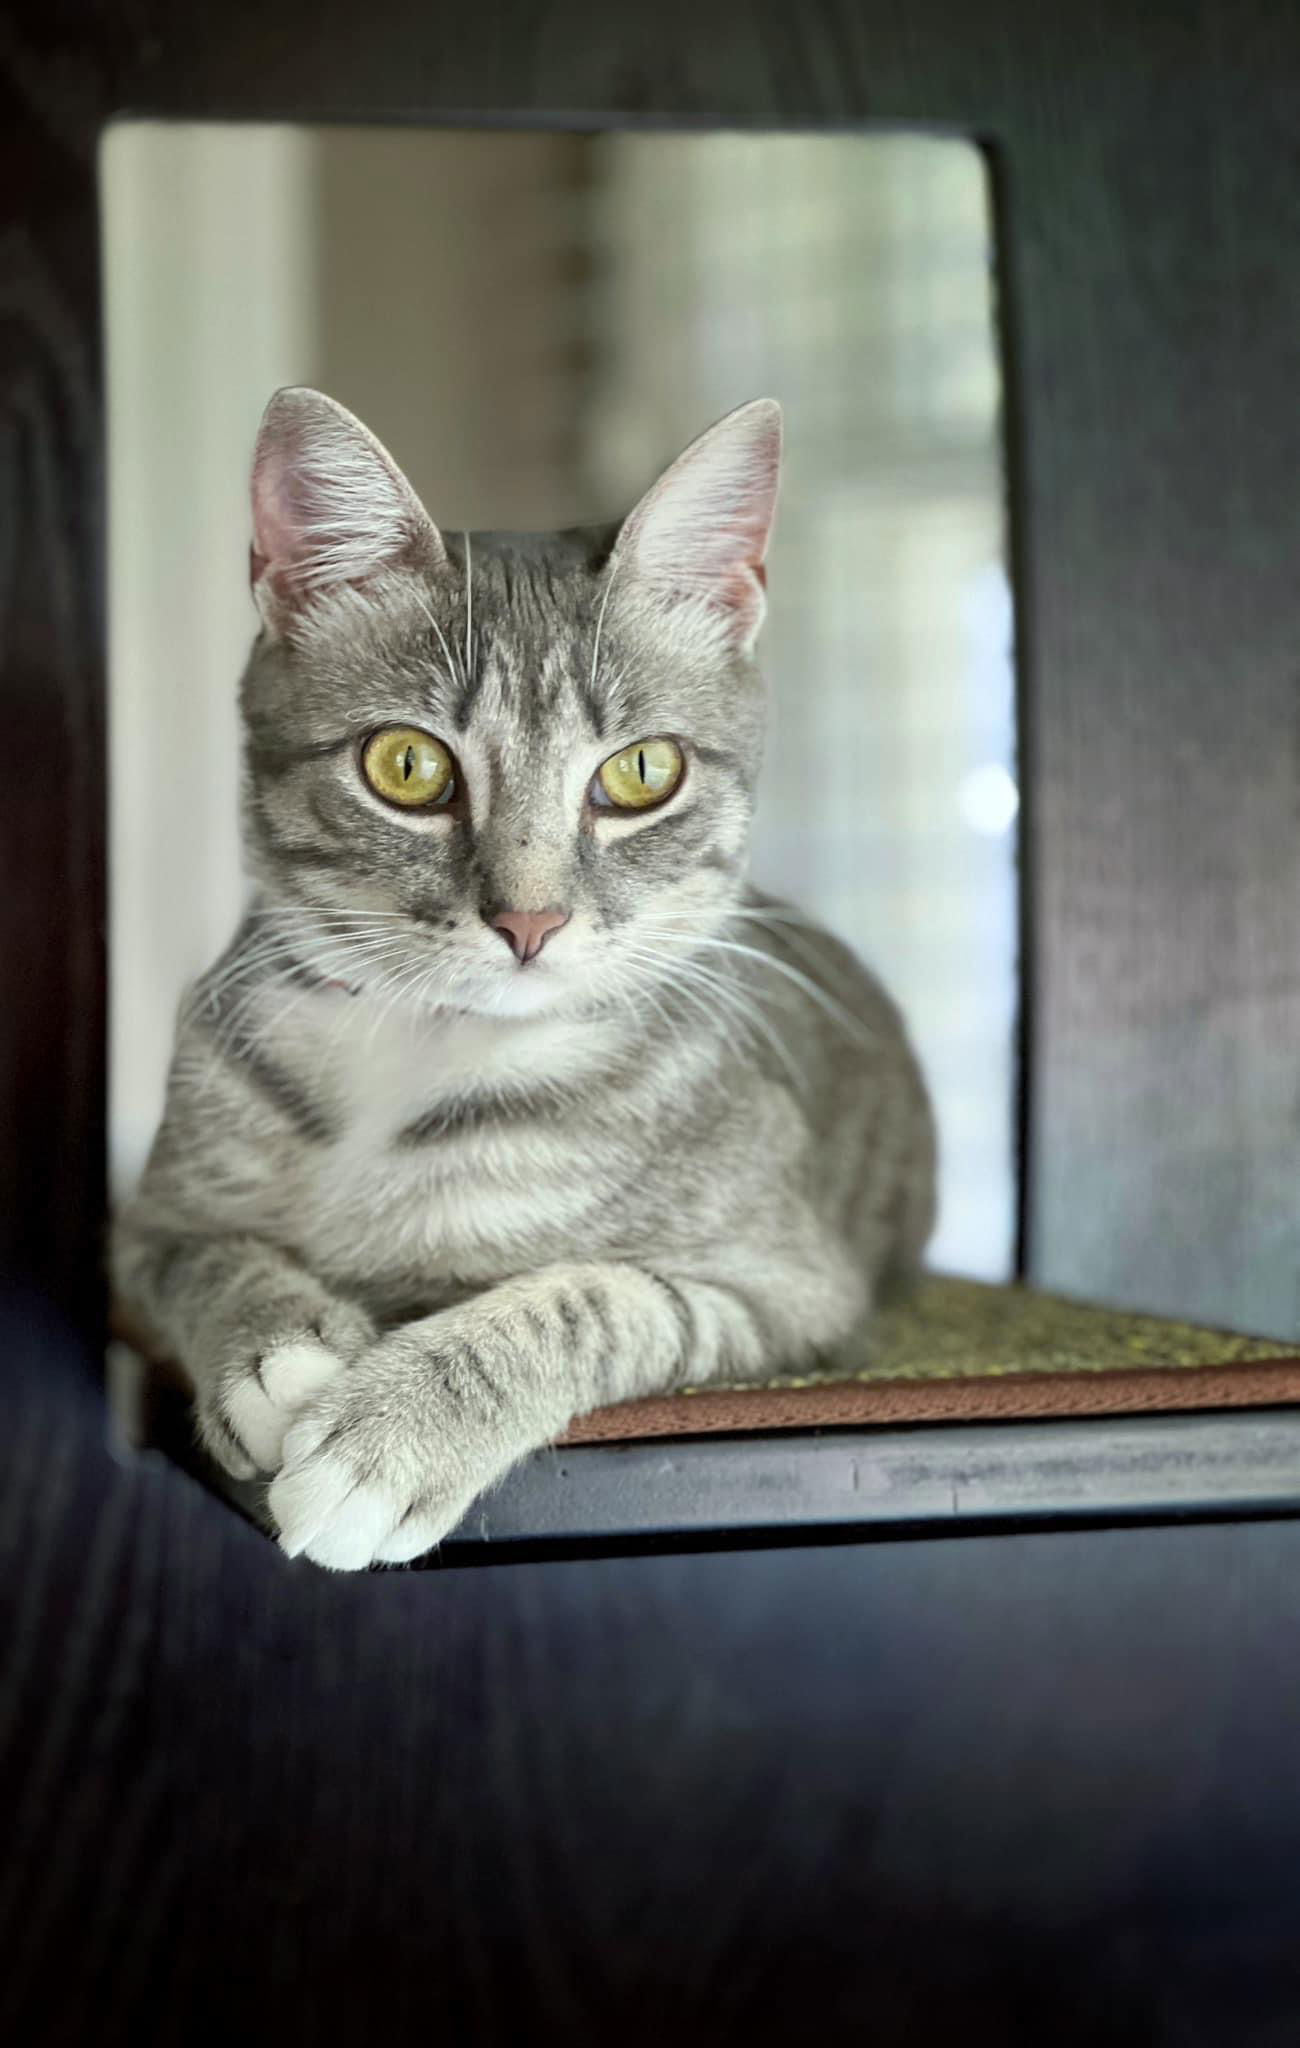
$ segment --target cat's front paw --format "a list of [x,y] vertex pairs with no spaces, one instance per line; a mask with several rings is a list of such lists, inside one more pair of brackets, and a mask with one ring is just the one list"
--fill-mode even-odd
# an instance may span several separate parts
[[459,1384],[454,1362],[423,1362],[417,1374],[381,1344],[340,1381],[327,1387],[284,1437],[282,1470],[269,1488],[268,1502],[284,1550],[335,1570],[361,1570],[375,1564],[408,1562],[432,1550],[461,1520],[474,1499],[531,1446],[503,1426],[499,1413],[478,1413]]
[[273,1335],[247,1355],[231,1363],[200,1394],[198,1402],[199,1432],[207,1450],[226,1471],[239,1480],[279,1470],[285,1435],[295,1418],[346,1366],[369,1341],[374,1332],[367,1318],[342,1309],[306,1327]]

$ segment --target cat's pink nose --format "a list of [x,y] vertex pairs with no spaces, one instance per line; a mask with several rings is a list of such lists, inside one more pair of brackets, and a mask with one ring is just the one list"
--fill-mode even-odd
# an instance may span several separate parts
[[520,964],[530,961],[537,955],[552,933],[568,923],[569,913],[558,910],[544,910],[535,912],[506,911],[492,917],[489,924],[507,940]]

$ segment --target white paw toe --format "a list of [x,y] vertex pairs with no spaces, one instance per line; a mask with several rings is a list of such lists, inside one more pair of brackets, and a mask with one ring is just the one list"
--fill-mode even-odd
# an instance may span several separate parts
[[299,1406],[343,1370],[342,1360],[317,1338],[302,1338],[273,1345],[262,1358],[260,1373],[261,1383],[269,1398],[278,1406],[291,1410]]
[[305,1545],[303,1553],[318,1565],[335,1570],[364,1570],[379,1558],[383,1542],[390,1534],[399,1508],[390,1497],[377,1488],[363,1486],[354,1490],[342,1505]]
[[318,1565],[337,1570],[362,1570],[374,1562],[402,1512],[402,1505],[380,1487],[355,1483],[347,1466],[341,1460],[319,1453],[285,1471],[272,1483],[267,1502],[279,1528],[281,1546],[289,1556],[305,1555]]
[[273,1345],[264,1356],[256,1372],[245,1374],[228,1389],[223,1404],[228,1423],[249,1453],[258,1471],[276,1472],[282,1463],[284,1439],[298,1409],[344,1368],[337,1355],[315,1339],[304,1338]]
[[230,1425],[251,1456],[257,1469],[265,1472],[275,1470],[280,1462],[283,1437],[291,1419],[290,1413],[276,1405],[263,1390],[254,1376],[250,1374],[231,1387],[224,1400],[224,1408]]
[[376,1561],[387,1563],[407,1563],[424,1556],[437,1546],[446,1531],[446,1523],[424,1515],[408,1516],[381,1541],[375,1552]]
[[342,1461],[324,1455],[299,1458],[273,1480],[266,1499],[279,1531],[281,1545],[290,1556],[303,1552],[319,1528],[323,1527],[342,1506],[355,1485],[350,1470]]

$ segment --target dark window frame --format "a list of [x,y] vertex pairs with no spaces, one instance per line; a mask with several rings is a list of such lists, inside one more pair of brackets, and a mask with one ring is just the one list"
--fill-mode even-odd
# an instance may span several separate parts
[[[0,438],[0,695],[8,740],[0,942],[16,991],[0,1008],[0,1260],[13,1288],[56,1304],[97,1373],[103,1328],[105,724],[103,409],[96,163],[98,133],[115,116],[580,126],[941,127],[980,140],[994,164],[1010,456],[1024,810],[1022,1267],[1035,1283],[1116,1303],[1287,1332],[1299,1262],[1293,1048],[1300,1043],[1300,970],[1289,956],[1296,844],[1293,804],[1295,499],[1300,453],[1293,373],[1300,298],[1293,146],[1294,17],[1262,0],[1151,15],[1110,1],[1050,11],[1008,0],[991,24],[961,0],[784,10],[725,0],[680,34],[630,32],[616,10],[590,4],[519,19],[517,36],[462,20],[456,34],[413,0],[378,0],[358,18],[343,4],[226,5],[211,21],[173,0],[116,1],[82,21],[73,7],[21,5],[0,73],[10,284],[0,368],[6,430]],[[1243,1419],[1214,1425],[1226,1445]]]

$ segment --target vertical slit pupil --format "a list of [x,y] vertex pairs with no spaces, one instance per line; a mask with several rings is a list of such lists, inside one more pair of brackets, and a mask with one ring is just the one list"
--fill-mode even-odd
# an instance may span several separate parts
[[403,757],[403,779],[408,781],[413,771],[414,761],[414,751],[412,746],[408,744]]
[[638,751],[638,770],[640,779],[644,785],[646,781],[645,762],[645,757],[644,748]]

